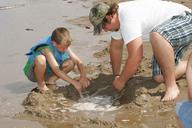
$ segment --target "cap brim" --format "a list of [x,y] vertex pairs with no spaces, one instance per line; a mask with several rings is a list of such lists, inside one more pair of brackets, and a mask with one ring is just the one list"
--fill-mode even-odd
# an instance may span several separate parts
[[102,23],[99,24],[94,26],[94,35],[100,34],[102,30]]

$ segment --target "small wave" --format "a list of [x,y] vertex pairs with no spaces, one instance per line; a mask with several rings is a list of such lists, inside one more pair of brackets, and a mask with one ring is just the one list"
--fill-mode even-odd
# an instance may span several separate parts
[[24,4],[16,4],[18,5],[6,6],[0,6],[0,10],[6,10],[15,8],[20,7],[22,7],[26,5]]
[[110,96],[93,96],[95,97],[91,97],[81,98],[78,102],[78,103],[73,104],[73,106],[71,108],[78,111],[114,111],[118,109],[118,107],[114,106],[112,106],[112,97]]

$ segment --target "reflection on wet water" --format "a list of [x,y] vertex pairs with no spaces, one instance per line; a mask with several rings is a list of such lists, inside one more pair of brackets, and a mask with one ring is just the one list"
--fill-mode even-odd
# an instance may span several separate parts
[[0,10],[3,10],[15,8],[17,6],[0,6]]
[[107,112],[108,111],[112,111],[117,110],[117,107],[116,106],[112,106],[113,102],[112,101],[112,97],[108,96],[98,96],[94,97],[90,97],[82,98],[77,102],[79,103],[72,104],[74,105],[70,108],[81,111],[103,111]]

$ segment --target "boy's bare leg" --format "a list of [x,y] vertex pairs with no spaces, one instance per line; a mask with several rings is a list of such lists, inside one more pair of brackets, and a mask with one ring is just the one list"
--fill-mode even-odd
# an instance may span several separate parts
[[189,58],[188,64],[187,65],[186,76],[188,87],[188,94],[189,100],[192,100],[192,52]]
[[152,46],[154,55],[157,60],[159,65],[160,65],[162,72],[166,87],[166,91],[164,97],[163,96],[162,101],[170,101],[176,99],[179,94],[179,90],[176,84],[175,70],[174,53],[172,46],[165,40],[162,36],[155,32],[152,32],[150,35],[150,39]]
[[45,82],[44,76],[46,68],[46,60],[44,56],[42,55],[40,55],[36,57],[35,60],[34,72],[37,80],[38,87],[41,92],[45,92],[45,91],[49,90],[46,85]]
[[[74,69],[75,64],[74,63],[71,59],[67,59],[69,60],[64,61],[61,67],[63,72],[66,73],[70,72],[73,68]],[[50,77],[49,78],[47,82],[49,84],[48,87],[54,89],[52,88],[56,88],[52,86],[56,86],[56,82],[59,78],[55,75],[54,74]]]

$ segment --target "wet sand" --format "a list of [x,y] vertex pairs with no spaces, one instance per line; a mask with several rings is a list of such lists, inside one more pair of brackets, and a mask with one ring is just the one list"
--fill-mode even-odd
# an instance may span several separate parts
[[[120,98],[114,99],[115,92],[112,87],[112,72],[110,66],[108,48],[110,37],[109,33],[104,33],[100,36],[92,36],[92,27],[88,20],[88,16],[89,8],[96,2],[93,0],[66,0],[60,1],[38,0],[28,0],[14,1],[9,0],[5,2],[0,2],[1,33],[0,38],[1,45],[0,50],[2,59],[0,62],[1,69],[0,86],[0,111],[0,117],[1,127],[6,128],[23,128],[27,127],[34,128],[73,128],[103,128],[114,127],[149,128],[153,127],[160,128],[178,128],[175,117],[174,108],[176,102],[162,103],[160,100],[164,93],[164,84],[158,85],[151,78],[150,60],[152,55],[149,43],[144,43],[144,58],[136,74],[128,83]],[[92,78],[91,85],[84,93],[84,98],[80,98],[72,86],[66,86],[67,83],[60,81],[58,82],[59,88],[53,92],[49,92],[43,95],[35,92],[30,92],[37,85],[28,81],[24,76],[22,70],[23,66],[27,59],[24,55],[31,46],[42,37],[48,35],[58,26],[65,26],[70,30],[73,40],[72,47],[73,51],[84,61],[87,66],[87,72],[90,79]],[[177,81],[180,89],[181,93],[177,101],[187,98],[187,85],[184,77]],[[189,0],[175,0],[175,1],[186,5],[192,8],[192,2]],[[125,63],[126,53],[124,50],[123,64]],[[77,70],[70,74],[77,77]]]

